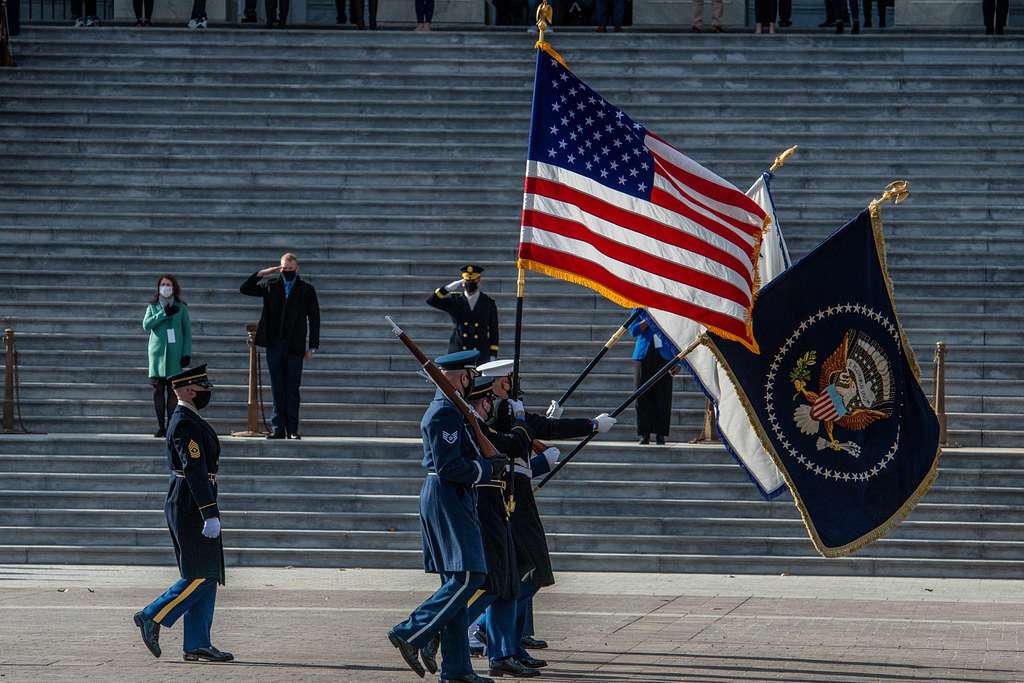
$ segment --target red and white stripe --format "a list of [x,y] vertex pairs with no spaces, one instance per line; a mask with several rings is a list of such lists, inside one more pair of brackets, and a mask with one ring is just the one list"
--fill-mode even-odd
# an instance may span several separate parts
[[754,296],[758,253],[766,213],[738,189],[648,133],[644,143],[655,159],[654,185],[648,201],[625,194],[564,168],[536,161],[528,161],[519,257],[525,266],[559,273],[615,296],[620,303],[664,310],[696,321],[706,327],[756,348],[748,323]]
[[817,421],[835,421],[839,416],[839,412],[831,395],[826,391],[819,395],[813,404],[811,410],[811,418]]

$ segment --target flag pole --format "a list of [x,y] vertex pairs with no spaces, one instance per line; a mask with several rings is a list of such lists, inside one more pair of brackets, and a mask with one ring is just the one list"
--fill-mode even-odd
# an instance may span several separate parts
[[639,317],[641,309],[637,308],[632,311],[630,315],[620,326],[583,370],[578,375],[558,400],[553,400],[548,412],[549,416],[561,408],[582,382],[603,358],[612,347],[616,345],[628,330],[629,326]]
[[[650,389],[682,361],[685,357],[699,346],[703,340],[701,336],[691,342],[688,346],[662,367],[640,387],[638,388],[613,411],[608,414],[612,417],[616,417],[623,412],[636,400]],[[596,431],[578,443],[574,449],[551,470],[547,475],[534,489],[535,493],[541,488],[582,449],[588,443],[596,436]]]

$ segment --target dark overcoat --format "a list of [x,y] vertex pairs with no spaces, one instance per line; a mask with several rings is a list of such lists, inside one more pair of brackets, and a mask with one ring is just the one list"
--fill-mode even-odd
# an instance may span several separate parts
[[420,492],[420,516],[425,570],[432,573],[465,571],[486,573],[487,566],[482,543],[474,485],[492,476],[491,462],[479,456],[461,412],[438,391],[420,421],[424,453],[422,465],[428,471]]
[[168,425],[166,441],[168,464],[171,474],[165,506],[165,513],[182,579],[206,578],[225,584],[225,575],[222,536],[212,539],[202,536],[202,530],[206,519],[220,516],[217,500],[218,489],[216,479],[219,468],[220,445],[216,434],[210,425],[193,410],[179,402]]

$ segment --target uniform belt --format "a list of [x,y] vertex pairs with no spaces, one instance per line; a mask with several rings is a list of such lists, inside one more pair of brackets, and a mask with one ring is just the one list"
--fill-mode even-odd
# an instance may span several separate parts
[[476,488],[481,488],[488,487],[500,489],[505,490],[506,486],[506,482],[502,481],[491,480],[486,482],[482,482],[475,485]]
[[[217,474],[208,473],[208,479],[210,483],[217,484]],[[173,473],[175,477],[180,478],[185,478],[185,475],[183,471],[174,470]]]

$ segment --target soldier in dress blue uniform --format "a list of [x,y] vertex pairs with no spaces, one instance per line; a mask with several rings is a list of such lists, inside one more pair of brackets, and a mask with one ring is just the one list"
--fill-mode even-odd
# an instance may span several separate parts
[[449,342],[449,353],[474,349],[478,350],[480,363],[497,358],[499,347],[499,328],[496,302],[480,290],[481,275],[484,269],[478,265],[470,264],[461,268],[462,278],[436,290],[426,302],[433,307],[446,312],[451,316],[455,326]]
[[221,651],[212,645],[210,634],[215,607],[217,584],[225,584],[224,560],[219,509],[217,503],[217,478],[220,447],[216,433],[199,413],[210,401],[212,387],[205,364],[167,378],[179,401],[167,428],[166,442],[168,465],[171,473],[165,508],[165,513],[181,578],[162,595],[134,616],[134,623],[139,627],[144,644],[155,657],[160,657],[159,634],[161,626],[171,627],[180,617],[184,617],[183,651],[185,661],[204,661],[225,662],[234,660],[232,654]]
[[[433,674],[437,669],[433,655],[435,638],[440,637],[441,662],[440,683],[487,683],[492,680],[474,674],[470,660],[467,630],[467,605],[477,590],[485,585],[487,569],[476,506],[475,484],[499,476],[506,462],[504,458],[489,460],[482,458],[460,411],[438,391],[420,422],[424,453],[422,464],[428,472],[420,492],[420,514],[425,571],[440,574],[441,587],[388,633],[389,640],[399,651],[408,666],[419,676],[424,676],[424,664]],[[471,350],[446,355],[435,360],[455,388],[464,396],[471,390],[474,366],[479,354]]]

